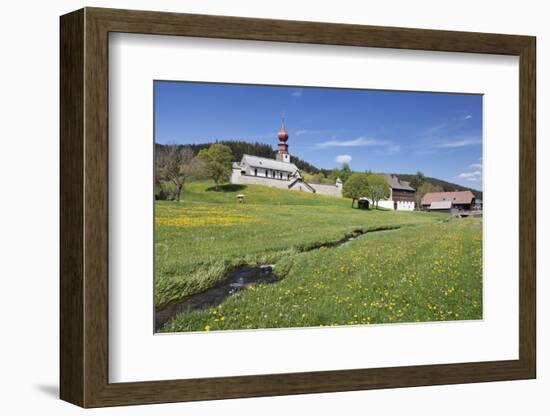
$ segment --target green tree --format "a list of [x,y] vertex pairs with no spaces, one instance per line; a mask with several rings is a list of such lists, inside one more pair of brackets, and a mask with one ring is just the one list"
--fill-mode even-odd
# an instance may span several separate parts
[[421,201],[422,199],[427,193],[444,192],[444,190],[441,186],[433,184],[429,182],[426,182],[416,189],[415,198],[416,202],[416,206],[419,210],[421,207]]
[[391,189],[388,184],[384,176],[379,174],[366,174],[367,182],[367,196],[378,209],[379,200],[389,198],[391,194]]
[[354,207],[355,201],[362,197],[366,197],[368,192],[368,178],[366,174],[362,173],[353,173],[347,179],[344,183],[342,192],[344,197],[352,199],[352,208]]
[[424,184],[426,180],[425,176],[421,171],[417,171],[416,175],[412,179],[410,184],[415,190],[419,188]]
[[326,179],[325,175],[321,172],[319,172],[311,177],[311,182],[314,183],[321,184],[326,183]]
[[342,180],[341,175],[342,177],[341,172],[339,168],[333,168],[329,176],[332,182],[335,182],[339,177],[341,181]]
[[343,183],[345,183],[352,174],[352,171],[349,165],[350,164],[345,163],[342,165],[342,169],[340,171],[340,178]]
[[205,163],[205,170],[210,178],[214,180],[216,190],[219,190],[219,184],[228,180],[231,174],[231,167],[233,159],[233,155],[231,149],[227,145],[219,144],[212,144],[208,149],[202,149],[197,156]]

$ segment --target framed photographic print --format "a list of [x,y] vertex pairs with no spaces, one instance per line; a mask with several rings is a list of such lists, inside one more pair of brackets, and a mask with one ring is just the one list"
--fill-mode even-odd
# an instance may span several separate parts
[[535,291],[535,123],[535,37],[89,8],[61,16],[61,399],[88,407],[527,379],[536,376]]

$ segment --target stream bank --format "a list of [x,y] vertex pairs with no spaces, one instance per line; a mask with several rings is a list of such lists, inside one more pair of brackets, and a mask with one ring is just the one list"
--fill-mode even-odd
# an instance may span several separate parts
[[[181,312],[186,312],[194,310],[215,307],[219,305],[229,297],[253,285],[260,284],[272,284],[281,280],[273,271],[274,265],[268,264],[256,266],[245,265],[238,267],[229,272],[220,284],[201,292],[188,296],[161,309],[156,310],[155,315],[155,329],[157,333],[164,324]],[[395,231],[402,227],[384,227],[378,229],[366,230],[358,229],[349,234],[345,235],[342,239],[329,242],[313,244],[302,249],[299,253],[304,253],[324,248],[335,248],[347,244],[360,237],[369,233],[387,231]]]

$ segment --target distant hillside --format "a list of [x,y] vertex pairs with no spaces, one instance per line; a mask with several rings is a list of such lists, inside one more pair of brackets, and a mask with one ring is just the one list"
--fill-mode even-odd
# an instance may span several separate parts
[[[207,148],[214,143],[224,144],[231,148],[232,152],[235,157],[235,161],[240,161],[244,153],[245,154],[268,158],[275,158],[277,151],[273,149],[270,145],[256,142],[254,143],[242,141],[216,141],[214,142],[195,144],[191,144],[179,145],[182,147],[186,147],[192,150],[194,155],[197,155],[200,150]],[[307,162],[291,155],[291,161],[301,170],[315,174],[320,172],[321,170]],[[163,146],[160,144],[156,144],[156,146]]]
[[[200,150],[207,148],[213,143],[218,143],[226,145],[231,148],[236,161],[240,160],[244,154],[248,154],[268,158],[275,158],[277,151],[267,144],[258,142],[252,143],[244,141],[217,141],[208,143],[180,145],[191,149],[194,155],[197,155]],[[445,192],[470,190],[478,198],[482,199],[482,192],[477,190],[441,180],[436,178],[426,177],[426,181],[442,187]],[[321,172],[327,177],[331,174],[331,169],[320,169],[309,163],[291,155],[291,161],[301,170],[313,174],[317,174]],[[402,180],[411,182],[415,174],[406,174],[392,173]],[[155,146],[162,146],[159,143]]]
[[[477,190],[452,183],[435,178],[429,177],[425,177],[426,181],[434,185],[441,186],[445,192],[460,191],[465,191],[469,190],[478,198],[482,199],[482,192]],[[415,175],[413,174],[407,174],[391,173],[399,178],[399,179],[410,182],[414,179]]]

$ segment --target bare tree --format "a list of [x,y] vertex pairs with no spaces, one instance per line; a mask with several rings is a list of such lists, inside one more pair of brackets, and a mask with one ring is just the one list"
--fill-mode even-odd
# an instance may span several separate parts
[[187,181],[198,181],[210,179],[206,168],[206,163],[202,159],[197,156],[195,156],[184,168]]
[[193,158],[193,153],[189,148],[171,144],[157,148],[156,157],[155,182],[159,184],[163,181],[169,182],[174,185],[174,190],[172,198],[174,200],[179,201],[186,177],[186,166],[190,163]]

